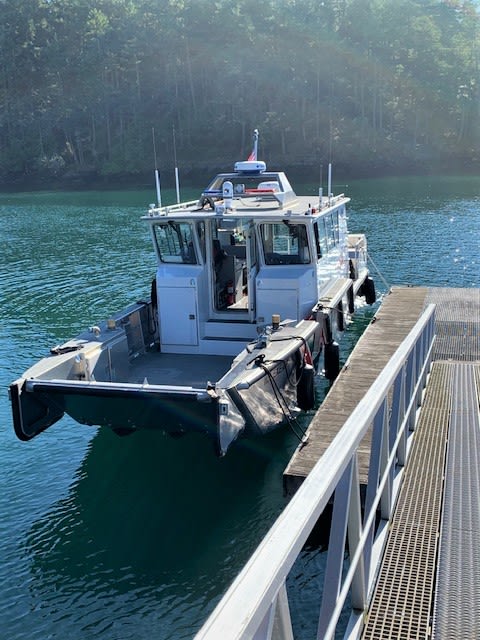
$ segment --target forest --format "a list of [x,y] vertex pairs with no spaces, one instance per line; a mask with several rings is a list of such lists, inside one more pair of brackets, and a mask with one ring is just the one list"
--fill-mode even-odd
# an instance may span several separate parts
[[319,168],[331,162],[349,178],[390,174],[478,171],[480,162],[479,87],[479,12],[474,0],[197,0],[16,0],[0,0],[0,183],[4,185],[141,184],[157,165],[168,182],[176,164],[187,179],[202,170],[229,169],[234,161],[248,157],[254,127],[260,130],[259,157],[273,166],[300,170],[304,176],[318,177]]

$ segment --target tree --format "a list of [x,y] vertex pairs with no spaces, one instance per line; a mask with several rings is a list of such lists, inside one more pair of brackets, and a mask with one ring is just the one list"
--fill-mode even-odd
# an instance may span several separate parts
[[192,170],[201,162],[225,163],[248,154],[253,127],[261,129],[261,150],[266,160],[315,166],[333,159],[354,171],[365,166],[401,171],[406,165],[447,164],[476,158],[479,139],[478,60],[479,15],[472,0],[271,0],[261,3],[251,0],[98,0],[94,5],[88,0],[2,0],[0,35],[0,175],[6,178],[35,173],[111,176],[134,175],[151,170],[153,159],[151,132],[154,126],[160,163],[172,164],[172,130],[175,126],[178,160]]

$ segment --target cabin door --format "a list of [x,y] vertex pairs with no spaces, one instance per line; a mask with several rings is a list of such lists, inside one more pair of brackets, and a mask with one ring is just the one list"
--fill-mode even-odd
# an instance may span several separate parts
[[190,281],[188,286],[187,281],[179,283],[172,281],[171,286],[159,287],[158,292],[161,348],[181,345],[188,346],[194,346],[198,344],[197,309],[197,296],[194,279]]
[[208,259],[211,266],[211,282],[213,318],[241,320],[251,323],[255,318],[255,279],[258,269],[254,225],[247,219],[229,217],[223,219],[215,220],[212,224],[212,232]]

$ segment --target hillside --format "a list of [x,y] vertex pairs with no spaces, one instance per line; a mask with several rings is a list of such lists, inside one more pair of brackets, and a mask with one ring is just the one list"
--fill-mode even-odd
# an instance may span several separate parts
[[94,7],[86,0],[3,0],[0,30],[0,180],[4,185],[30,183],[88,184],[92,181],[141,182],[154,166],[153,138],[160,170],[171,173],[176,150],[177,163],[184,175],[193,177],[199,169],[217,167],[249,155],[252,129],[260,128],[260,156],[269,163],[296,168],[307,176],[318,176],[319,167],[333,160],[341,173],[359,176],[395,173],[445,171],[467,172],[479,169],[479,16],[472,0],[266,0],[262,3],[251,0],[97,0]]

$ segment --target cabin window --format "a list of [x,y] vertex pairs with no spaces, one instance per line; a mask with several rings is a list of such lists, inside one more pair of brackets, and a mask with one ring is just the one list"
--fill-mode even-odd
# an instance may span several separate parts
[[179,222],[170,220],[154,225],[154,233],[160,260],[165,263],[174,263],[197,264],[197,260],[193,236],[193,228],[191,222]]
[[283,222],[266,224],[262,224],[260,228],[264,257],[266,265],[305,264],[310,262],[310,251],[309,251],[307,230],[305,224],[295,224],[285,220]]
[[318,221],[315,221],[314,226],[315,247],[316,249],[317,259],[319,259],[328,252],[325,228],[325,226],[322,218]]
[[323,221],[324,219],[325,233],[326,241],[328,250],[332,250],[337,243],[335,229],[332,215],[333,214],[329,213],[324,216]]

